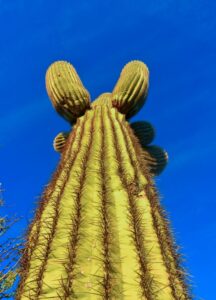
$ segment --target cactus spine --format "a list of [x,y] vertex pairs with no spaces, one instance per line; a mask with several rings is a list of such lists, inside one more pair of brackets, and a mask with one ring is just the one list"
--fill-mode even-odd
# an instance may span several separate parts
[[[140,71],[145,65],[140,62],[131,63],[136,80],[143,89],[135,92],[131,86],[130,81],[125,84],[121,94],[121,86],[124,82],[122,75],[119,87],[111,93],[104,94],[91,105],[90,110],[87,106],[84,115],[82,110],[86,103],[86,98],[80,97],[76,103],[74,109],[81,108],[80,112],[73,112],[73,107],[73,103],[58,110],[70,122],[75,124],[62,149],[61,160],[56,172],[44,193],[34,219],[29,229],[22,264],[21,280],[17,292],[17,299],[124,299],[165,300],[190,299],[185,283],[184,278],[172,240],[164,213],[161,209],[146,156],[138,139],[125,118],[142,106],[148,83],[144,71],[139,78]],[[47,78],[50,84],[49,96],[57,89],[58,83],[51,80],[48,73]],[[72,96],[74,87],[68,84]],[[126,92],[128,96],[117,98]],[[56,94],[50,98],[54,102],[56,98]],[[65,108],[69,106],[69,114],[65,112]],[[81,115],[77,119],[75,123],[74,116]]]

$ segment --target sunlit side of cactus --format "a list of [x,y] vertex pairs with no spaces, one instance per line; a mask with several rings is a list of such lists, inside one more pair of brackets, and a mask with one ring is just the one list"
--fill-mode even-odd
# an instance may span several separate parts
[[178,255],[169,230],[168,222],[160,205],[153,181],[153,175],[162,171],[167,161],[167,154],[161,148],[147,145],[153,138],[153,129],[144,121],[139,127],[128,124],[128,118],[136,113],[144,104],[148,87],[148,69],[144,63],[137,61],[130,62],[125,67],[112,93],[104,93],[90,105],[89,95],[74,69],[69,63],[60,61],[51,65],[47,72],[46,78],[48,93],[56,110],[74,126],[69,135],[61,134],[55,138],[54,147],[61,155],[61,161],[51,181],[46,189],[28,232],[26,247],[22,260],[21,280],[17,292],[17,299],[110,299],[181,300],[190,299],[185,282],[184,274],[180,266]]

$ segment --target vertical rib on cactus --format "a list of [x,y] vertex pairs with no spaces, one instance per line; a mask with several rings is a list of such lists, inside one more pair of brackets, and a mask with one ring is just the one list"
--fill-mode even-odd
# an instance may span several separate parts
[[177,253],[177,248],[174,243],[170,232],[169,227],[168,221],[165,213],[161,207],[159,203],[159,198],[156,191],[145,161],[145,155],[143,156],[142,150],[139,143],[137,139],[133,134],[133,132],[127,123],[127,128],[132,141],[134,145],[134,148],[138,157],[144,158],[140,160],[140,165],[143,173],[148,182],[145,188],[146,195],[150,202],[154,227],[159,240],[160,246],[165,264],[169,275],[170,285],[172,291],[173,299],[190,299],[185,282],[185,275],[180,265],[179,255]]
[[[142,106],[148,84],[145,77],[145,71],[139,78],[140,64],[136,61],[134,65],[130,65],[140,87],[146,86],[140,92],[135,84],[135,92],[129,82],[129,87],[120,78],[120,83],[111,95],[107,93],[98,97],[89,110],[87,106],[84,115],[79,117],[63,148],[60,164],[50,183],[45,190],[34,219],[29,229],[22,264],[21,279],[17,293],[17,300],[32,299],[120,299],[129,300],[133,299],[156,300],[183,300],[190,299],[187,290],[177,254],[169,229],[168,223],[159,202],[158,198],[151,176],[151,172],[145,152],[126,119],[132,113]],[[78,107],[70,101],[69,116],[77,116],[72,111]],[[121,86],[128,91],[128,95],[118,101],[118,94],[122,95]],[[79,98],[80,106],[85,105],[85,99]],[[73,95],[74,84],[68,88]],[[70,73],[70,79],[68,85],[74,75]],[[138,65],[138,73],[135,72]],[[62,76],[67,79],[67,75]]]
[[112,93],[112,102],[113,106],[117,108],[120,112],[126,114],[126,117],[129,118],[136,114],[141,108],[145,102],[148,90],[149,72],[147,66],[143,62],[134,60],[136,61],[132,61],[125,65],[116,84]]
[[88,91],[84,87],[76,71],[70,63],[63,61],[59,61],[52,64],[48,69],[46,75],[46,86],[48,94],[54,107],[59,114],[71,123],[73,123],[77,118],[84,114],[86,110],[90,105],[90,97]]

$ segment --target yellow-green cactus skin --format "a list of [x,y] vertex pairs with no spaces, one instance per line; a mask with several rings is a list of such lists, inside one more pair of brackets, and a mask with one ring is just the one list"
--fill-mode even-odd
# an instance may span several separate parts
[[56,172],[45,190],[33,221],[28,231],[27,240],[21,263],[21,278],[16,296],[17,300],[59,299],[154,300],[183,300],[190,299],[184,275],[166,218],[153,183],[152,165],[161,167],[164,161],[159,152],[149,146],[142,147],[127,119],[141,109],[147,94],[149,73],[145,64],[139,61],[133,61],[126,65],[112,93],[103,94],[90,104],[89,94],[82,84],[74,68],[66,62],[59,61],[51,65],[46,76],[46,84],[49,96],[58,113],[74,125],[63,147],[60,147],[61,159]]
[[147,95],[149,82],[149,72],[147,66],[143,62],[139,61],[132,61],[125,65],[125,66],[121,72],[119,79],[116,84],[112,93],[112,101],[113,107],[117,107],[118,111],[126,115],[126,118],[129,118],[137,113],[143,105],[145,101]]
[[77,120],[77,118],[84,114],[87,109],[90,108],[90,96],[88,92],[84,87],[78,75],[73,67],[69,62],[59,61],[52,64],[48,69],[46,75],[46,84],[47,92],[56,111],[72,124]]

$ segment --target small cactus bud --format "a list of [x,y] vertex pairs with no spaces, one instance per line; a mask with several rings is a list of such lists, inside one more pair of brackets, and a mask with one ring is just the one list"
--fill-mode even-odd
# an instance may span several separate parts
[[126,114],[126,118],[130,118],[134,115],[140,110],[144,103],[146,98],[148,89],[149,73],[147,66],[143,62],[134,60],[136,61],[132,61],[125,65],[120,75],[120,77],[116,84],[112,93],[112,102],[113,106],[117,108],[121,113]]
[[134,122],[130,124],[131,128],[133,129],[134,133],[137,137],[139,139],[140,143],[143,147],[151,143],[153,140],[155,136],[155,130],[153,126],[148,122],[144,121],[137,121],[139,122]]
[[60,132],[54,139],[53,144],[54,150],[57,152],[61,153],[64,147],[66,142],[69,135],[69,133],[67,132]]
[[158,146],[146,146],[148,147],[143,147],[144,153],[144,160],[145,158],[152,174],[154,175],[158,175],[163,171],[166,166],[168,162],[168,154],[165,150]]
[[46,86],[47,92],[56,111],[64,118],[71,123],[75,122],[77,118],[84,114],[87,109],[90,108],[90,97],[88,91],[84,87],[76,71],[70,63],[63,61],[58,61],[51,64],[46,73]]

